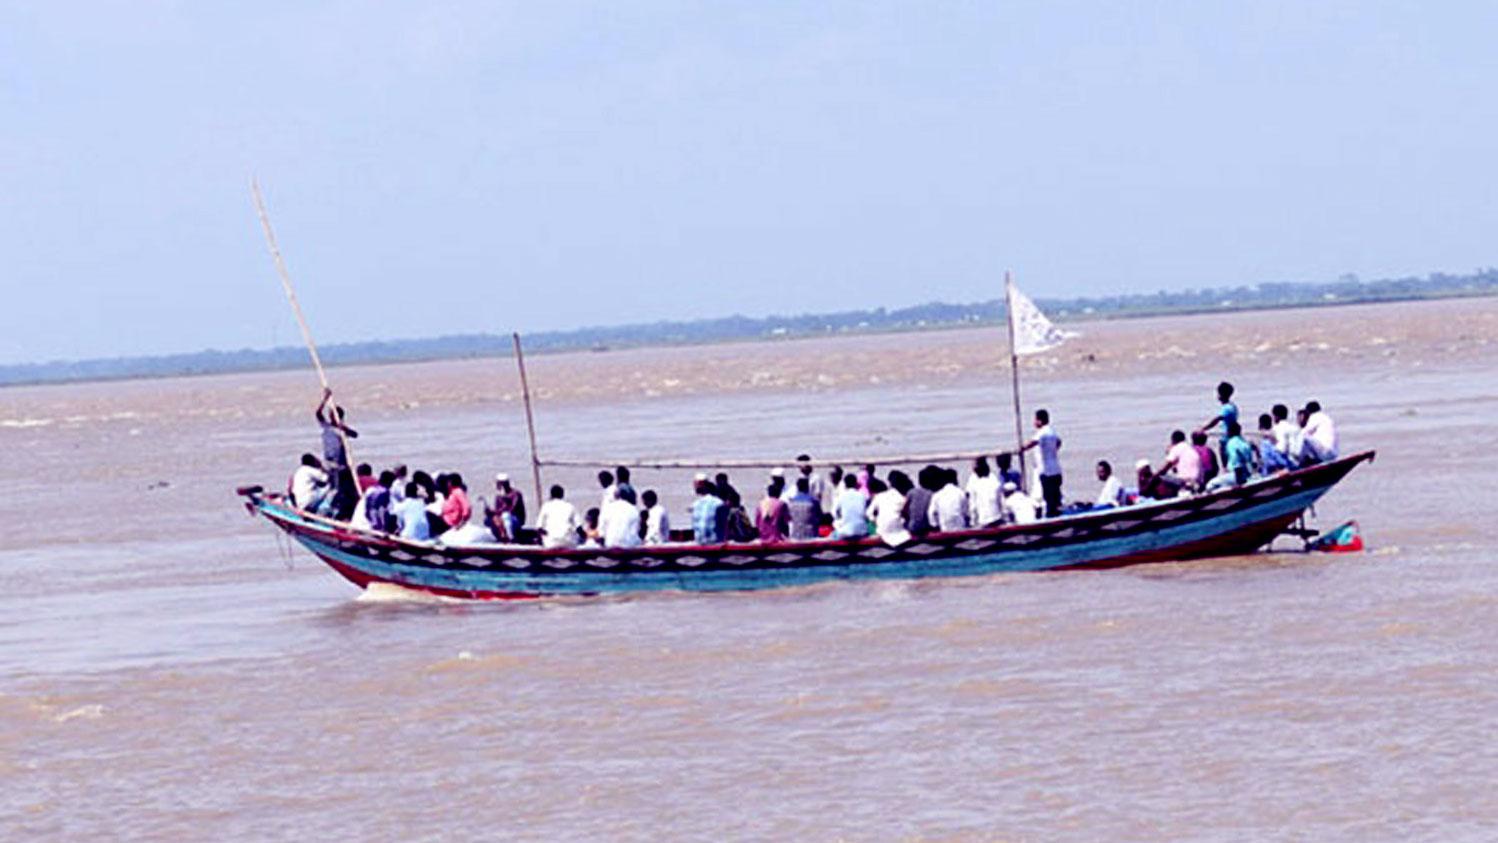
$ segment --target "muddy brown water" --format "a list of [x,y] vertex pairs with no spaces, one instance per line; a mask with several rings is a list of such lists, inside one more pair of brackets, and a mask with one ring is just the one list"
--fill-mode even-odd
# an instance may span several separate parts
[[[1026,405],[1051,407],[1063,438],[1068,492],[1092,495],[1091,463],[1160,457],[1168,430],[1205,420],[1217,379],[1235,381],[1245,413],[1317,397],[1337,418],[1345,450],[1380,450],[1317,508],[1320,527],[1357,517],[1371,549],[1357,557],[1286,553],[1119,570],[865,584],[708,596],[662,595],[502,606],[369,600],[239,509],[233,486],[282,483],[299,452],[316,448],[314,379],[301,372],[0,390],[0,577],[0,839],[133,839],[1490,840],[1498,837],[1497,545],[1491,511],[1498,488],[1498,300],[1475,300],[1088,324],[1056,353],[1027,361]],[[1008,445],[1013,435],[1000,333],[975,330],[535,358],[542,449],[556,456],[730,457],[883,454]],[[514,375],[503,360],[339,369],[332,374],[359,430],[358,459],[464,472],[474,486],[500,468],[525,479],[526,451]],[[684,519],[686,476],[642,471],[635,485],[657,488]],[[582,503],[597,496],[586,471],[549,472]],[[745,471],[734,478],[747,493],[764,479]]]

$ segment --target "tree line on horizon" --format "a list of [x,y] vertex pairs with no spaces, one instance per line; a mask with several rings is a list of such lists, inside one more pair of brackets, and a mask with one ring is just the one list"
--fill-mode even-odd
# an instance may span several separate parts
[[[933,303],[894,309],[880,308],[829,313],[758,317],[734,316],[540,332],[524,336],[526,350],[538,353],[820,336],[864,332],[917,330],[972,325],[1002,324],[1006,317],[1004,300],[998,298],[970,304]],[[1037,304],[1057,321],[1329,305],[1498,294],[1498,269],[1484,268],[1467,275],[1433,273],[1427,276],[1365,281],[1347,274],[1332,282],[1275,282],[1246,286],[1091,297],[1037,299]],[[151,377],[163,377],[298,368],[307,365],[306,350],[298,346],[267,349],[209,350],[191,353],[0,365],[0,386]],[[334,344],[319,348],[325,364],[342,365],[508,356],[512,353],[510,337],[496,334],[464,334],[431,338]]]

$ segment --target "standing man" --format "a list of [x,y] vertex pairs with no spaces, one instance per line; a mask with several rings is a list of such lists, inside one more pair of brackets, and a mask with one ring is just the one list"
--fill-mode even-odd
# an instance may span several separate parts
[[1045,507],[1045,517],[1050,518],[1060,516],[1062,509],[1062,471],[1059,457],[1062,441],[1050,427],[1050,416],[1047,409],[1038,409],[1034,417],[1035,437],[1023,447],[1023,451],[1038,447],[1041,459],[1040,472],[1040,481]]
[[343,438],[356,439],[359,433],[346,425],[344,408],[336,405],[329,406],[332,395],[331,389],[324,388],[322,399],[315,411],[315,417],[320,426],[324,457],[324,465],[332,480],[331,515],[335,520],[348,521],[359,501],[360,494],[349,466]]
[[[811,464],[811,459],[808,454],[802,453],[796,457],[797,468],[800,476],[797,480],[806,479],[808,487],[808,493],[820,503],[824,500],[825,492],[825,483],[820,474],[816,472]],[[782,496],[787,502],[799,494],[799,482],[788,482]]]

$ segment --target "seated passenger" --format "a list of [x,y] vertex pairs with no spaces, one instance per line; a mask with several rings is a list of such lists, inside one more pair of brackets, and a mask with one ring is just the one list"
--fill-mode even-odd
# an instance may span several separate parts
[[1339,443],[1336,428],[1331,418],[1322,408],[1318,401],[1312,400],[1304,408],[1307,416],[1304,429],[1305,446],[1307,454],[1313,462],[1324,462],[1336,460],[1339,455]]
[[391,501],[390,488],[394,481],[394,474],[387,470],[381,473],[373,485],[369,486],[364,495],[363,503],[364,517],[368,523],[370,529],[381,532],[394,532],[394,520],[391,515]]
[[421,541],[429,540],[430,536],[428,516],[419,485],[413,481],[406,483],[401,501],[394,504],[392,510],[400,538]]
[[1119,480],[1114,475],[1111,465],[1107,460],[1097,462],[1096,476],[1103,484],[1095,504],[1095,508],[1109,508],[1127,505],[1127,495]]
[[1205,432],[1197,431],[1192,433],[1191,438],[1192,445],[1197,450],[1202,467],[1200,479],[1194,488],[1202,489],[1219,475],[1221,471],[1221,464],[1217,454],[1208,444],[1208,438]]
[[1225,439],[1223,445],[1227,458],[1226,470],[1208,485],[1207,490],[1211,491],[1243,485],[1251,479],[1254,459],[1252,447],[1243,439],[1241,428],[1237,422],[1231,422],[1226,425]]
[[1258,421],[1259,433],[1258,455],[1259,459],[1259,469],[1262,476],[1270,476],[1294,468],[1288,457],[1278,446],[1278,438],[1275,433],[1273,420],[1270,414],[1261,414]]
[[543,548],[569,548],[577,546],[579,539],[579,532],[583,524],[575,506],[565,500],[565,491],[561,485],[554,485],[549,490],[550,498],[539,510],[536,526],[541,535]]
[[1179,486],[1199,491],[1202,481],[1202,471],[1201,454],[1195,446],[1189,442],[1184,431],[1176,430],[1171,435],[1171,444],[1167,451],[1165,462],[1160,469],[1160,474],[1169,474],[1179,482]]
[[598,523],[598,530],[603,546],[612,548],[635,547],[640,545],[640,513],[635,500],[635,493],[632,487],[622,486],[617,491],[616,497],[601,508]]
[[868,499],[860,488],[857,474],[847,474],[844,478],[844,488],[837,498],[832,514],[834,521],[834,536],[838,538],[863,538],[869,534],[867,516]]
[[697,474],[694,483],[695,499],[690,510],[694,542],[700,545],[715,545],[723,542],[722,525],[723,519],[720,513],[724,508],[724,501],[716,495],[716,486],[703,474]]
[[303,453],[301,463],[291,476],[288,486],[288,492],[293,506],[308,512],[316,512],[331,496],[331,488],[328,475],[322,468],[321,461],[312,453]]
[[525,503],[522,493],[512,485],[508,474],[498,473],[495,479],[495,499],[492,507],[485,505],[485,521],[499,542],[516,542],[526,519]]
[[670,531],[669,516],[664,505],[659,502],[657,493],[653,490],[646,490],[642,496],[642,502],[645,508],[643,542],[648,545],[664,544],[670,541]]
[[974,526],[985,527],[996,525],[1002,521],[1001,480],[991,472],[986,458],[980,457],[974,463],[972,472],[965,485],[965,491],[968,497],[968,504]]
[[795,494],[787,501],[788,524],[788,537],[793,540],[808,540],[818,538],[823,515],[819,498],[811,490],[811,483],[809,477],[803,476],[795,480]]
[[932,497],[928,510],[928,519],[938,532],[948,532],[966,529],[970,524],[967,497],[957,485],[957,472],[950,469],[937,469],[941,474],[941,487]]
[[1033,498],[1020,491],[1018,484],[1011,482],[1006,482],[1002,490],[1005,496],[1004,501],[1006,519],[1011,523],[1020,525],[1033,523],[1037,520],[1039,510]]
[[[930,508],[932,497],[941,484],[941,471],[937,466],[927,465],[918,472],[916,482],[908,489],[900,489],[906,497],[905,514],[907,530],[916,536],[923,536],[933,531],[933,525],[930,519]],[[891,484],[899,488],[894,473],[891,473]],[[900,473],[905,483],[909,482],[908,477]]]
[[[904,513],[905,507],[905,497],[898,489],[889,487],[884,481],[877,478],[871,478],[870,487],[875,494],[866,511],[866,516],[874,522],[876,534],[889,546],[899,546],[911,540],[911,535],[906,528]],[[904,484],[909,485],[908,477],[896,471],[891,477],[897,474],[904,479]]]
[[1299,450],[1301,431],[1299,425],[1289,419],[1289,409],[1285,404],[1279,403],[1272,406],[1273,431],[1275,446],[1293,467],[1298,466]]
[[443,520],[449,529],[454,529],[467,524],[472,514],[472,508],[467,493],[466,486],[460,474],[452,473],[447,475],[446,496],[442,507],[441,514]]
[[758,539],[765,543],[781,543],[788,537],[790,526],[790,516],[788,504],[780,497],[783,478],[778,478],[779,482],[772,480],[766,491],[766,495],[758,504],[755,515],[755,525]]

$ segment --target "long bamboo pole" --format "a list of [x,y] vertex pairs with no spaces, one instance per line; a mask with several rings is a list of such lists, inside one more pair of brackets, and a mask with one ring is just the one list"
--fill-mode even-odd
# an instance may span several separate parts
[[1018,456],[1020,476],[1020,486],[1023,491],[1027,486],[1027,475],[1025,469],[1024,439],[1020,389],[1020,381],[1015,336],[1013,286],[1011,273],[1006,271],[1005,276],[1006,298],[1006,315],[1011,363],[1013,408],[1016,440],[1016,452]]
[[[316,373],[325,392],[331,392],[328,378],[276,240],[257,180],[252,179],[252,195],[268,246],[284,291],[293,310]],[[335,402],[328,410],[342,443],[348,469],[352,466],[352,455],[337,407]]]
[[541,467],[542,463],[539,457],[532,404],[520,335],[516,331],[512,336],[514,351],[519,373],[528,432],[535,497],[535,507],[537,512],[545,500],[542,495]]
[[619,459],[544,459],[539,461],[542,466],[577,468],[612,468],[616,466],[659,470],[698,469],[792,468],[802,465],[817,467],[843,466],[848,467],[861,466],[866,464],[899,465],[954,463],[992,456],[994,452],[990,450],[947,453],[871,455],[841,459],[815,459],[808,461],[785,459],[694,460],[690,459],[670,460],[647,458]]

